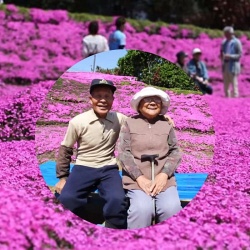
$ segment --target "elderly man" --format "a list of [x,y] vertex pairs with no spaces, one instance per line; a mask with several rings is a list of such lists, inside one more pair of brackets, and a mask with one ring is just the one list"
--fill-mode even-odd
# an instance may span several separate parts
[[[103,213],[105,220],[105,226],[111,228],[126,229],[126,217],[127,213],[126,200],[114,153],[115,144],[118,138],[121,126],[127,117],[120,113],[110,111],[114,99],[113,95],[116,89],[112,82],[101,79],[93,79],[90,89],[90,101],[93,107],[89,110],[76,116],[70,120],[66,134],[61,144],[57,161],[56,170],[57,177],[60,179],[56,186],[56,191],[60,193],[59,200],[63,205],[74,213],[79,216],[83,213],[83,208],[87,203],[88,196],[95,185],[98,188],[100,196],[106,201],[103,209]],[[77,159],[71,173],[69,173],[71,157],[73,153],[73,146],[77,142]]]
[[221,46],[220,55],[222,62],[222,68],[224,84],[224,88],[225,96],[227,97],[231,97],[230,83],[231,84],[233,85],[233,97],[237,97],[239,96],[238,87],[238,76],[240,73],[241,68],[240,63],[240,58],[242,54],[242,45],[239,39],[237,39],[234,35],[234,31],[233,27],[228,26],[224,28],[224,32],[225,38],[222,43]]

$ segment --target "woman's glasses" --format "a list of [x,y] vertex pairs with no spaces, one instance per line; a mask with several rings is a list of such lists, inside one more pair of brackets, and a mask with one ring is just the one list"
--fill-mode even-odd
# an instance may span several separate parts
[[162,102],[160,98],[158,97],[145,97],[144,99],[143,97],[143,101],[146,103],[149,103],[154,102],[158,104],[160,104]]

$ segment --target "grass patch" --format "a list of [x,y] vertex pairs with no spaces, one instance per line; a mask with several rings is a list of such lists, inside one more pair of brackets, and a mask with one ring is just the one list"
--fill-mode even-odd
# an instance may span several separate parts
[[0,10],[6,12],[6,5],[5,4],[1,4],[0,6]]
[[[47,233],[48,237],[52,239],[56,242],[58,248],[63,249],[73,249],[74,247],[71,243],[64,238],[60,238],[57,233],[53,230],[47,227],[47,228],[45,227],[44,229]],[[49,246],[46,246],[46,248],[48,247],[49,249]]]
[[30,15],[29,10],[28,8],[20,7],[19,6],[19,10],[20,14],[24,15],[26,21],[30,21],[31,19]]
[[199,91],[192,90],[188,90],[177,88],[168,88],[156,86],[155,85],[153,86],[154,85],[145,84],[146,87],[150,86],[153,87],[160,89],[164,91],[171,91],[177,94],[183,94],[187,95],[190,94],[201,95],[203,94]]
[[83,22],[95,20],[98,20],[105,23],[110,22],[112,22],[113,18],[110,16],[97,15],[93,14],[85,13],[69,13],[69,17],[74,20],[79,22]]
[[194,128],[190,128],[180,129],[177,127],[175,127],[175,131],[176,130],[183,132],[183,131],[185,132],[189,132],[197,134],[201,134],[206,135],[204,134],[209,135],[214,135],[215,133],[214,129],[210,127],[209,130],[208,130],[205,132],[201,131],[198,129]]
[[65,126],[65,123],[67,126],[68,122],[63,122],[49,121],[37,121],[36,126],[45,126],[52,125]]
[[119,83],[123,86],[128,85],[130,85],[130,82],[128,81],[122,81]]
[[59,78],[55,83],[53,86],[54,87],[61,87],[63,84],[63,79],[61,78]]

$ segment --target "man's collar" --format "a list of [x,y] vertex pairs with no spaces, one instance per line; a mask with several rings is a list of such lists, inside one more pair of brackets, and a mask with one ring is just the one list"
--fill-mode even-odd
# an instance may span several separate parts
[[109,111],[105,119],[113,123],[114,123],[114,117],[112,113],[110,112]]
[[[90,116],[90,122],[96,121],[96,120],[100,119],[96,114],[93,109],[91,109]],[[104,119],[107,120],[113,123],[114,121],[114,117],[111,112],[108,112],[106,117],[102,119]]]
[[229,39],[226,39],[226,41],[231,41],[235,39],[236,38],[235,35],[231,35],[233,36]]

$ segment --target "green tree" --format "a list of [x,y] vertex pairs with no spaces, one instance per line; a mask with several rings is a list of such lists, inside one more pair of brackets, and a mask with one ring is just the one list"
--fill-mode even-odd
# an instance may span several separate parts
[[120,75],[124,75],[133,76],[137,77],[140,81],[143,77],[143,75],[146,69],[147,71],[148,69],[149,73],[150,73],[154,64],[161,64],[166,60],[160,57],[150,53],[142,52],[144,51],[133,50],[129,50],[127,54],[122,58],[119,59],[118,62],[119,71]]
[[151,85],[159,86],[169,88],[177,88],[189,90],[194,90],[194,84],[193,82],[184,71],[174,64],[165,59],[153,54],[141,51],[129,50],[127,54],[123,57],[118,60],[119,74],[121,75],[132,76],[137,77],[137,79]]

